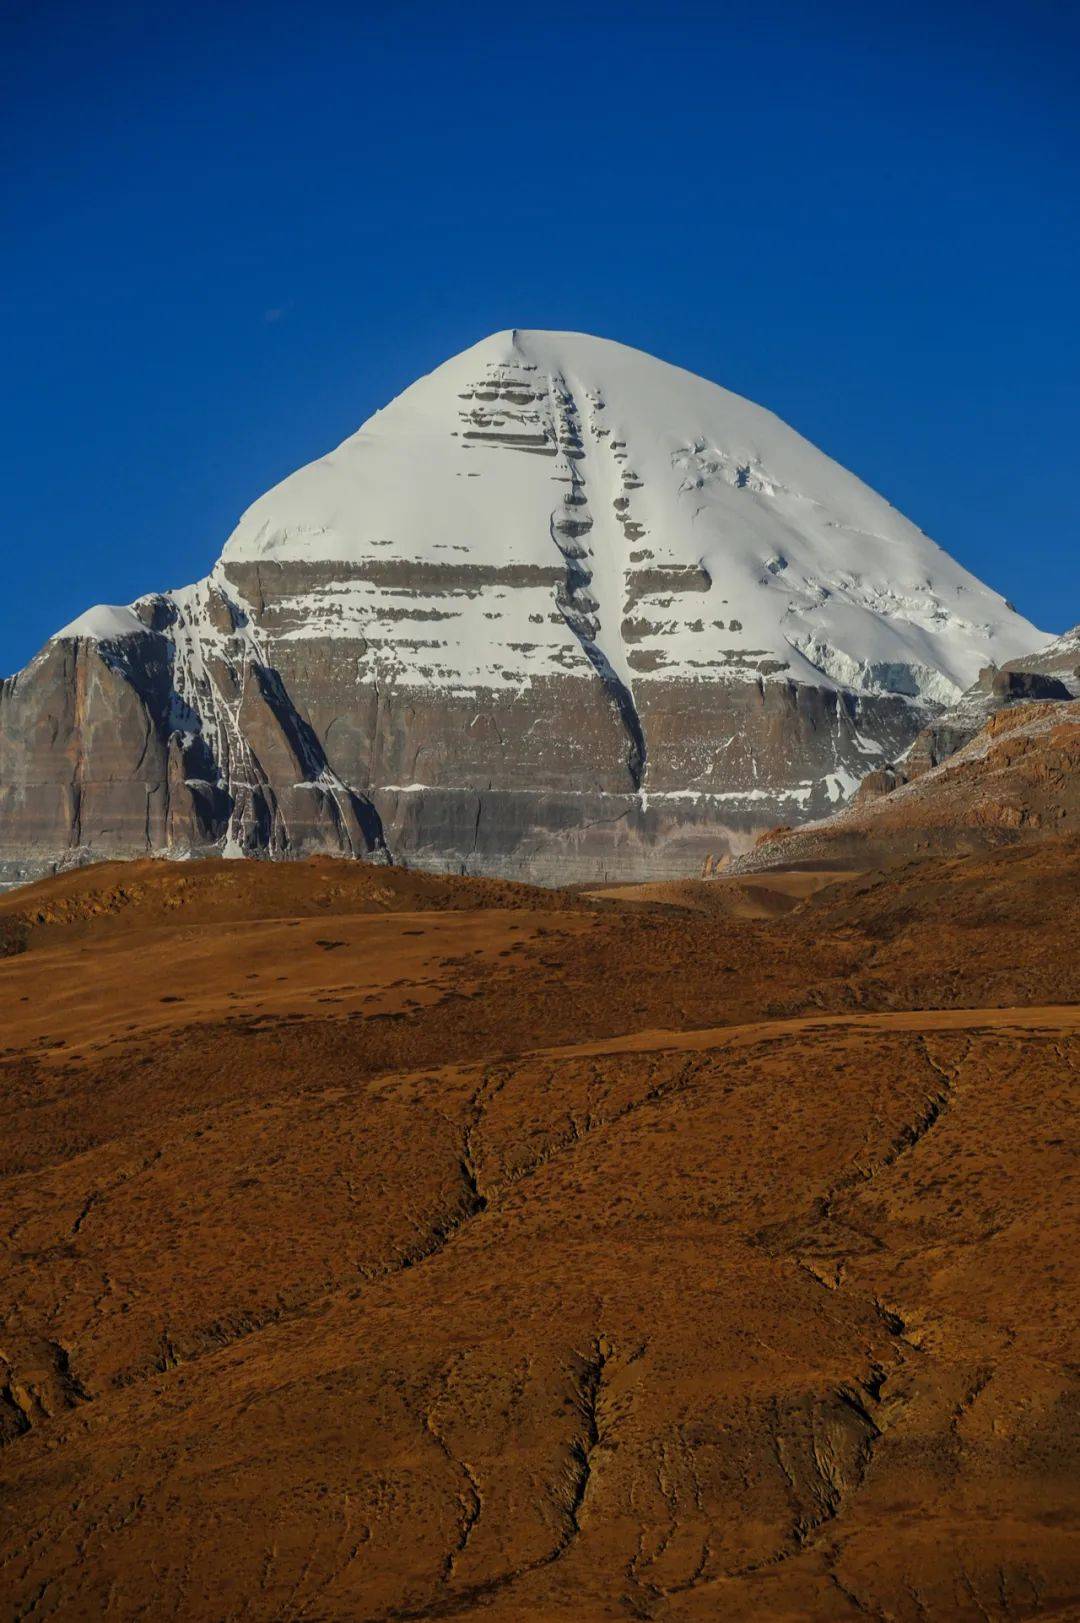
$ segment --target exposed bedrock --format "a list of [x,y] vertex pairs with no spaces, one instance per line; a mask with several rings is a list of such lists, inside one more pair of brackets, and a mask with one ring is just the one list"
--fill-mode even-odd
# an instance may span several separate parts
[[0,689],[0,881],[101,857],[221,853],[286,858],[319,851],[549,881],[682,875],[746,847],[761,830],[823,816],[849,800],[865,777],[897,761],[921,732],[929,750],[952,747],[967,723],[948,711],[991,660],[1025,690],[1038,680],[1017,660],[1048,640],[874,493],[766,411],[701,379],[619,345],[575,334],[498,333],[416,383],[332,453],[273,488],[246,512],[208,577],[192,586],[86,612]]
[[371,804],[335,780],[313,728],[292,704],[279,673],[240,652],[205,659],[196,681],[187,680],[171,624],[165,632],[152,629],[111,642],[88,637],[56,637],[26,670],[0,684],[0,881],[12,882],[83,861],[157,853],[182,857],[229,851],[237,855],[302,855],[319,851],[362,856],[382,851],[381,829]]
[[[960,696],[958,702],[930,720],[893,768],[891,786],[914,779],[935,768],[966,746],[994,714],[1017,705],[1045,701],[1061,702],[1080,696],[1080,626],[1061,635],[1034,653],[1009,661],[1000,669],[992,665],[981,670],[975,682]],[[870,783],[867,790],[873,794],[876,784]]]
[[84,848],[111,855],[178,845],[212,845],[224,831],[224,805],[211,782],[190,778],[181,737],[166,726],[172,693],[167,643],[151,634],[129,640],[123,665],[108,656],[101,644],[85,639],[52,640],[30,668],[0,685],[0,816],[4,832],[4,857],[10,862],[34,862]]
[[431,870],[530,876],[545,882],[697,872],[706,857],[743,849],[765,825],[822,815],[843,798],[865,769],[867,733],[893,752],[910,742],[921,716],[896,696],[862,697],[793,683],[757,681],[716,685],[704,704],[700,684],[639,683],[640,726],[649,739],[647,780],[639,791],[625,721],[613,692],[582,660],[578,674],[539,680],[529,689],[459,694],[364,679],[364,645],[308,639],[278,645],[273,668],[237,655],[208,659],[188,702],[175,691],[176,650],[166,635],[149,631],[112,646],[87,639],[59,639],[0,694],[2,736],[0,815],[8,879],[95,857],[144,854],[196,855],[219,849],[284,857],[318,851],[364,855],[386,852]]

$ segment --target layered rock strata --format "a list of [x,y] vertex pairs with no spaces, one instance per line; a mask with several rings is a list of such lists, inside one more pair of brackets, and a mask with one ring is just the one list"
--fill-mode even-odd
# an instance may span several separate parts
[[1047,640],[880,498],[766,411],[701,379],[622,346],[580,335],[513,331],[494,335],[414,385],[329,456],[301,470],[250,507],[207,578],[194,586],[88,612],[55,636],[28,667],[0,687],[0,866],[8,881],[96,857],[152,853],[293,856],[319,850],[407,861],[424,867],[558,881],[693,873],[706,855],[742,850],[763,827],[820,816],[846,800],[869,771],[896,759],[989,662],[1001,665]]

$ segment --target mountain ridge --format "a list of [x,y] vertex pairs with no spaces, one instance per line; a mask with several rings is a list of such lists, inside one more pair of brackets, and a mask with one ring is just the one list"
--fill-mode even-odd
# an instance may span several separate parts
[[[900,753],[938,709],[958,697],[985,664],[1027,653],[1047,639],[882,499],[768,411],[712,383],[608,339],[511,329],[483,340],[410,386],[333,451],[279,483],[249,507],[202,582],[79,615],[0,693],[6,742],[0,762],[0,859],[26,873],[83,857],[222,849],[233,854],[391,853],[423,866],[548,880],[692,872],[706,850],[739,849],[768,824],[814,816],[846,800],[869,770]],[[87,749],[100,710],[131,743],[103,765]]]

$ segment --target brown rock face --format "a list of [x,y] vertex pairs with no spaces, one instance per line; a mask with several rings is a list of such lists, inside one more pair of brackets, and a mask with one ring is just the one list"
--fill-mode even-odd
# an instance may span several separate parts
[[0,1298],[0,1470],[5,1616],[115,1617],[522,1620],[952,1618],[1069,1617],[1075,1602],[1076,1208],[1069,1195],[1067,1130],[1080,1061],[1080,963],[1066,950],[1080,900],[1080,849],[1055,841],[816,890],[807,875],[687,883],[616,900],[338,862],[102,865],[51,879],[0,901],[5,1250]]
[[278,674],[233,632],[232,606],[225,595],[210,588],[203,603],[208,618],[222,634],[195,672],[183,666],[182,618],[167,598],[145,601],[146,630],[113,639],[84,636],[54,638],[26,670],[0,684],[0,877],[19,880],[45,868],[111,855],[206,855],[230,844],[238,854],[301,854],[322,849],[359,856],[382,851],[378,819],[372,807],[335,780],[310,725],[291,703]]
[[0,690],[0,869],[9,879],[101,856],[204,855],[226,846],[244,855],[391,854],[423,867],[558,880],[678,875],[699,870],[705,854],[744,847],[774,809],[797,817],[824,812],[865,769],[867,736],[887,755],[902,751],[926,714],[902,695],[862,695],[762,676],[717,686],[703,706],[702,686],[667,679],[642,686],[632,720],[580,651],[562,676],[536,679],[527,690],[461,691],[379,681],[362,640],[282,637],[281,600],[293,601],[314,588],[309,571],[278,568],[269,576],[236,571],[258,604],[258,630],[224,585],[205,585],[180,605],[163,596],[140,604],[148,628],[116,639],[62,636]]
[[30,670],[4,684],[0,692],[0,788],[6,826],[23,830],[27,850],[87,844],[127,851],[162,835],[163,789],[168,777],[168,742],[154,726],[149,691],[157,685],[163,698],[168,686],[159,659],[142,661],[143,694],[127,676],[101,657],[97,644],[81,640],[49,643]]
[[1080,697],[1080,626],[1060,636],[1038,652],[1009,662],[1000,669],[991,665],[980,672],[977,680],[961,697],[957,704],[934,719],[917,737],[897,768],[905,779],[912,779],[940,764],[971,740],[988,718],[1013,705]]
[[901,773],[883,772],[868,780],[852,806],[829,818],[763,841],[733,865],[742,872],[804,864],[862,868],[897,865],[930,851],[968,852],[1001,843],[1080,832],[1080,701],[1068,699],[1015,704],[992,711],[980,730],[940,764],[907,781]]

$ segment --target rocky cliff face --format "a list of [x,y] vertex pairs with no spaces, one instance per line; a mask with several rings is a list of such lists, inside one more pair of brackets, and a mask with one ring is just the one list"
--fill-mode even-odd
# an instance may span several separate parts
[[910,778],[884,772],[877,784],[868,779],[853,803],[829,818],[792,830],[776,830],[763,836],[753,850],[736,859],[735,868],[744,875],[774,868],[806,867],[869,870],[884,869],[926,858],[928,853],[957,856],[1080,833],[1080,699],[1065,697],[997,706],[975,733],[943,761]]
[[[964,747],[999,710],[1034,701],[1059,701],[1080,697],[1080,627],[1076,627],[1034,652],[1007,662],[1002,668],[987,666],[959,700],[931,720],[891,771],[895,784],[912,780],[936,766]],[[872,790],[874,785],[865,781],[863,788]]]
[[93,857],[158,853],[294,856],[317,850],[400,858],[425,867],[559,880],[683,874],[778,822],[802,822],[844,802],[868,772],[892,759],[991,662],[1000,665],[1047,640],[881,499],[769,413],[696,377],[619,345],[578,335],[512,331],[484,341],[413,386],[328,457],[300,471],[249,508],[205,581],[120,608],[95,608],[56,635],[28,667],[0,687],[0,861],[8,879]]

